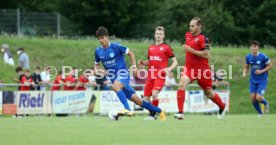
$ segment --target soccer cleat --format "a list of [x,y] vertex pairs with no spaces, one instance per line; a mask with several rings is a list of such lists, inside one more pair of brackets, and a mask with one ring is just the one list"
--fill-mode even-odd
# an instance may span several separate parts
[[218,120],[219,119],[223,119],[225,115],[226,107],[225,105],[224,109],[219,109],[219,111],[217,115]]
[[149,116],[143,119],[145,120],[152,121],[152,120],[156,120],[157,118],[153,116]]
[[263,114],[259,114],[258,117],[259,118],[261,119],[263,116]]
[[160,112],[159,116],[160,114],[160,119],[161,121],[165,121],[166,119],[165,113],[164,110],[161,112]]
[[184,117],[183,113],[177,112],[179,113],[174,114],[174,118],[178,119],[179,120],[183,120],[184,118]]
[[118,112],[118,116],[127,116],[131,117],[135,114],[133,112],[125,109],[122,110]]
[[265,112],[268,113],[270,108],[269,105],[269,104],[268,102],[266,106],[265,104]]

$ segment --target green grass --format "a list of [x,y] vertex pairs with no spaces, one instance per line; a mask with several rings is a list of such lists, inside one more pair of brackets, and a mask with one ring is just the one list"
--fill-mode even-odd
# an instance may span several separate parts
[[0,118],[0,141],[2,145],[28,145],[32,144],[47,145],[79,145],[133,145],[176,145],[184,144],[201,145],[225,145],[229,144],[242,145],[246,144],[255,145],[265,144],[266,145],[274,145],[276,141],[275,135],[276,133],[276,115],[265,115],[261,120],[255,115],[227,115],[224,120],[219,120],[214,116],[192,115],[188,114],[185,120],[181,121],[175,120],[169,115],[167,121],[162,122],[158,120],[156,121],[143,121],[143,116],[138,116],[131,118],[124,118],[117,122],[108,120],[107,117],[90,116],[86,117],[68,117],[64,118],[48,117],[31,117],[18,119],[12,118]]
[[[12,53],[14,54],[15,63],[17,63],[16,48],[21,47],[25,48],[30,57],[31,63],[31,67],[33,68],[37,65],[44,67],[48,65],[54,66],[58,69],[61,69],[61,66],[68,65],[83,69],[93,66],[94,60],[94,49],[100,45],[95,38],[75,40],[63,39],[58,40],[49,38],[30,38],[4,37],[0,37],[0,44],[6,43],[10,44]],[[231,93],[230,103],[231,113],[255,113],[250,100],[248,88],[249,82],[249,76],[245,79],[241,78],[243,65],[245,62],[245,55],[250,52],[248,48],[216,47],[212,47],[211,52],[211,59],[209,60],[210,64],[214,64],[216,69],[223,68],[227,70],[229,65],[232,65],[233,71],[232,69],[233,78],[228,80],[231,85],[230,89]],[[145,41],[141,42],[135,41],[129,41],[116,39],[111,41],[117,41],[128,47],[134,51],[137,59],[147,59],[147,48],[153,41]],[[276,113],[276,91],[273,90],[276,88],[276,70],[274,67],[269,73],[269,82],[265,96],[270,103],[271,109],[271,113]],[[16,75],[14,71],[14,67],[3,65],[2,61],[0,61],[0,80],[3,80],[8,83],[12,83],[12,77]],[[184,65],[185,58],[180,44],[174,43],[172,45],[180,66]],[[265,53],[270,57],[273,64],[276,64],[276,49],[266,49],[261,51]],[[125,59],[129,62],[129,58]]]

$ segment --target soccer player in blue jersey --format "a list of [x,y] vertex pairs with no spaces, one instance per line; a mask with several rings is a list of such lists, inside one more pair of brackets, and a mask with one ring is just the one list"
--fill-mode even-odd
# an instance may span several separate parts
[[259,105],[259,103],[261,103],[265,105],[265,109],[267,113],[269,110],[269,105],[267,101],[264,97],[264,94],[267,86],[268,80],[268,70],[272,68],[272,64],[269,58],[263,53],[259,52],[259,42],[255,40],[251,42],[250,50],[251,48],[251,53],[246,56],[246,63],[243,70],[243,77],[246,77],[246,74],[249,68],[249,66],[251,67],[250,82],[250,92],[252,103],[254,107],[257,111],[259,115],[259,117],[262,117],[263,113]]
[[131,67],[135,75],[137,73],[137,69],[135,57],[133,52],[129,48],[116,44],[110,43],[109,39],[108,30],[104,27],[99,27],[96,31],[96,36],[101,45],[100,47],[96,48],[95,53],[95,63],[94,68],[97,72],[99,67],[100,62],[102,63],[108,76],[112,82],[112,88],[116,93],[120,101],[123,105],[125,109],[119,112],[119,114],[127,115],[132,117],[132,113],[127,101],[127,99],[131,100],[136,104],[150,111],[160,113],[160,120],[165,120],[166,118],[164,112],[159,108],[154,106],[150,103],[138,97],[138,96],[130,85],[129,86],[130,77],[124,57],[125,54],[129,55],[132,64]]

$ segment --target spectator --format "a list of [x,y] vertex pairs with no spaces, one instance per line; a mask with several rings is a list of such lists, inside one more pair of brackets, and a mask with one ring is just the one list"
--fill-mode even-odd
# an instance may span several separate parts
[[89,75],[85,74],[83,75],[81,75],[76,86],[76,90],[86,90],[86,86],[88,85],[89,81],[88,79]]
[[42,79],[41,86],[40,90],[42,91],[46,91],[46,85],[50,84],[50,72],[51,68],[50,67],[46,67],[44,71],[42,71],[40,75],[41,75],[41,81]]
[[[144,65],[139,64],[138,66],[138,70],[137,75],[134,76],[135,80],[135,84],[140,85],[144,85],[146,81],[147,77],[146,74],[147,76],[147,70],[146,70]],[[133,88],[136,90],[143,90],[144,87],[142,86],[137,86]]]
[[176,81],[174,77],[174,73],[172,72],[170,72],[169,75],[166,76],[165,85],[165,90],[173,90],[173,87],[177,85]]
[[24,48],[21,47],[17,49],[17,54],[19,55],[18,60],[18,65],[24,69],[30,69],[29,56],[28,56],[26,52],[25,54]]
[[31,75],[30,70],[26,69],[28,70],[25,70],[25,74],[20,81],[20,84],[22,84],[21,88],[20,86],[20,91],[30,91],[31,87],[35,85],[31,77]]
[[71,72],[65,77],[64,84],[65,82],[64,90],[75,90],[75,88],[77,81],[75,73],[76,69],[77,68],[73,68],[73,70],[71,70]]
[[4,53],[3,58],[5,64],[8,64],[14,66],[14,62],[13,57],[9,49],[9,45],[7,44],[3,44],[1,48],[1,52],[3,52]]
[[59,71],[58,74],[53,82],[52,90],[54,91],[55,90],[61,90],[61,86],[65,84],[64,81],[64,79],[62,79],[62,71]]
[[[108,80],[106,75],[104,71],[98,71],[96,74],[96,81],[97,85],[99,85],[100,88],[99,89],[101,90],[109,90],[109,88],[110,80]],[[94,88],[97,89],[99,88],[98,87]]]
[[[15,70],[18,75],[18,79],[17,77],[14,77],[13,79],[16,83],[21,84],[21,79],[22,81],[23,76],[25,76],[25,75],[22,68],[21,67],[17,67]],[[20,86],[19,85],[18,90],[20,90]]]
[[88,73],[88,80],[89,82],[87,87],[86,90],[92,90],[93,87],[97,86],[95,74],[94,69],[93,67]]
[[35,86],[30,89],[32,90],[40,90],[40,85],[39,85],[42,81],[40,73],[41,73],[41,68],[38,66],[36,66],[35,71],[32,75],[32,80],[34,81],[35,85]]

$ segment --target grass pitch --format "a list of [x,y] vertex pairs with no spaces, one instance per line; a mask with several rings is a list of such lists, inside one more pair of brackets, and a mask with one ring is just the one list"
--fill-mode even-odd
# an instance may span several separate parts
[[257,115],[227,115],[224,120],[219,120],[214,116],[193,115],[187,114],[185,120],[179,121],[174,119],[172,115],[167,117],[167,121],[162,122],[158,120],[154,121],[145,121],[142,119],[146,116],[137,116],[130,118],[125,117],[118,121],[112,121],[105,117],[94,116],[78,117],[73,116],[60,118],[54,117],[36,117],[18,118],[0,117],[0,144],[3,145],[84,145],[167,145],[187,144],[198,145],[220,145],[229,144],[242,145],[246,144],[255,145],[274,145],[276,141],[275,135],[276,133],[276,115],[265,115],[263,118],[259,119]]

